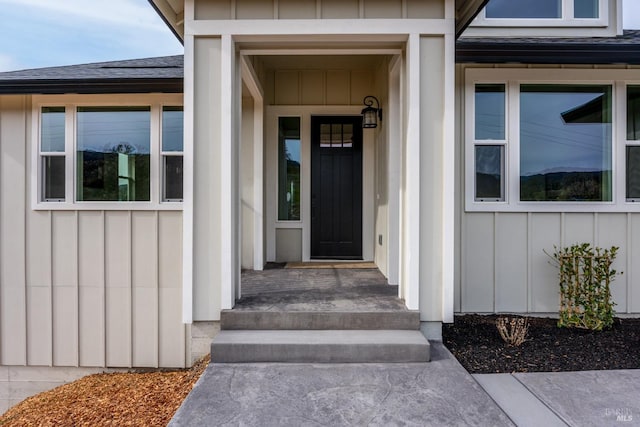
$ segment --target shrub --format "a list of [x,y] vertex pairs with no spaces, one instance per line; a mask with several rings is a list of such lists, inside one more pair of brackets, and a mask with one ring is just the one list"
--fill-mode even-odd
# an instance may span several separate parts
[[496,322],[496,326],[502,339],[509,345],[520,346],[526,339],[529,327],[527,318],[519,318],[499,317]]
[[554,247],[555,251],[553,257],[557,263],[559,270],[560,304],[558,327],[573,327],[599,331],[612,325],[615,305],[611,299],[610,285],[617,273],[612,264],[619,248],[614,246],[609,249],[593,248],[588,242],[559,249]]

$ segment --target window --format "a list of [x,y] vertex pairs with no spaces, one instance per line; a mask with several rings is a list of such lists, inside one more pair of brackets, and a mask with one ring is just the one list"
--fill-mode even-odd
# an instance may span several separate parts
[[626,142],[626,199],[630,202],[640,202],[640,86],[628,86],[626,95],[627,105]]
[[599,0],[490,0],[485,9],[485,18],[512,19],[555,19],[566,18],[589,19],[599,18]]
[[485,9],[485,16],[488,18],[558,18],[562,17],[562,4],[561,0],[522,0],[518,1],[510,0],[490,0]]
[[162,116],[162,145],[161,150],[163,170],[163,201],[181,201],[183,198],[183,107],[168,107],[164,106]]
[[477,84],[475,88],[474,148],[475,158],[475,199],[480,201],[487,200],[500,201],[504,200],[504,173],[505,133],[505,84]]
[[612,201],[612,183],[611,179],[612,165],[611,86],[571,85],[520,85],[520,201]]
[[634,70],[577,70],[513,69],[505,70],[468,68],[465,72],[466,81],[465,118],[465,193],[466,209],[472,211],[576,212],[615,212],[640,211],[640,82]]
[[301,219],[300,214],[300,182],[301,162],[300,117],[279,117],[279,124],[278,151],[278,220],[285,221],[298,221]]
[[77,186],[76,201],[150,201],[150,107],[77,107],[77,146],[76,150],[77,168],[76,182]]
[[[165,106],[151,102],[146,105],[79,105],[68,102],[74,97],[65,95],[57,97],[41,97],[45,101],[59,99],[65,102],[38,106],[36,116],[38,125],[36,159],[34,155],[34,165],[39,177],[34,184],[34,208],[79,209],[159,209],[159,203],[181,201],[183,196],[183,143],[182,106]],[[35,96],[34,103],[38,104],[39,99]],[[111,102],[118,97],[110,97]]]
[[42,199],[45,201],[65,201],[65,107],[42,107],[41,112],[40,143],[40,159],[42,174]]

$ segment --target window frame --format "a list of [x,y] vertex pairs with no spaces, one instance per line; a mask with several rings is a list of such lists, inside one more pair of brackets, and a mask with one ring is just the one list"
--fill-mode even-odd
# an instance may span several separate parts
[[[131,95],[120,94],[116,95],[33,95],[31,126],[32,131],[31,146],[31,206],[33,210],[154,210],[182,210],[182,201],[163,201],[163,173],[161,149],[161,140],[162,112],[163,106],[183,106],[182,94],[139,94]],[[77,166],[76,162],[77,136],[77,107],[129,107],[150,107],[150,201],[76,201],[77,187]],[[43,199],[44,174],[40,149],[41,133],[41,112],[43,107],[65,107],[65,150],[59,154],[65,156],[65,200],[55,200],[47,201]]]
[[[181,203],[184,199],[184,128],[183,131],[183,143],[181,151],[165,151],[163,148],[163,137],[164,139],[162,123],[165,107],[174,108],[181,108],[184,118],[184,109],[183,105],[175,105],[163,104],[160,108],[160,124],[159,149],[161,181],[160,183],[161,189],[161,193],[160,197],[161,203]],[[181,157],[183,161],[183,197],[179,199],[166,198],[166,171],[165,162],[167,157]]]
[[600,0],[598,5],[599,9],[598,18],[574,18],[574,0],[561,0],[561,6],[562,16],[559,18],[486,18],[486,8],[483,9],[474,20],[471,25],[479,27],[606,27],[609,20],[608,0]]
[[[627,86],[640,85],[637,70],[609,69],[592,70],[588,69],[520,69],[469,68],[465,69],[465,100],[464,157],[465,211],[484,212],[640,212],[640,201],[626,200],[626,175],[627,117],[626,100]],[[520,88],[522,84],[593,85],[612,85],[612,124],[611,128],[612,154],[612,201],[520,201]],[[476,200],[475,195],[475,104],[475,84],[497,84],[506,83],[505,132],[505,154],[504,201]]]

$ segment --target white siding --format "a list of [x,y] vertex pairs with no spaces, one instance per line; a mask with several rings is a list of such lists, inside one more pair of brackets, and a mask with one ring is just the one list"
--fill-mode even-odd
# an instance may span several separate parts
[[252,0],[195,0],[195,16],[196,20],[245,19],[353,19],[410,18],[417,19],[444,18],[444,0],[295,0],[274,0],[270,1]]
[[0,365],[115,367],[144,366],[186,367],[186,327],[181,321],[182,213],[178,211],[34,211],[29,207],[31,126],[31,102],[29,96],[0,96],[0,281]]

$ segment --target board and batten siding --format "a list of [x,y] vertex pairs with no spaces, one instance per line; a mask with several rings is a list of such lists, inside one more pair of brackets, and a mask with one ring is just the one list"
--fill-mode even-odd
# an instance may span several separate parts
[[[555,248],[584,242],[604,248],[615,246],[621,247],[613,267],[624,274],[616,276],[611,286],[616,312],[620,314],[636,315],[640,314],[640,263],[633,261],[640,257],[640,213],[614,212],[475,212],[465,211],[464,180],[464,141],[465,127],[464,66],[456,65],[456,164],[458,168],[456,189],[460,189],[457,196],[456,222],[458,230],[456,234],[456,264],[455,311],[465,313],[530,313],[553,314],[558,312],[559,300],[558,271],[548,254],[553,254]],[[601,66],[556,66],[496,65],[495,69],[512,68],[605,68]]]
[[444,18],[444,0],[298,0],[275,0],[271,1],[255,0],[195,0],[195,20],[272,19],[375,19],[379,18],[440,19]]
[[548,254],[553,254],[555,246],[559,247],[585,242],[602,247],[620,246],[613,268],[624,273],[615,277],[611,287],[616,312],[624,314],[640,313],[640,265],[633,261],[640,256],[640,213],[540,213],[468,212],[463,215],[461,259],[461,287],[458,312],[471,312],[556,313],[559,306],[557,270]]
[[181,321],[182,275],[182,213],[178,211],[71,211],[31,210],[30,203],[31,100],[30,96],[0,96],[0,365],[107,367],[184,367],[189,363],[187,355],[187,327]]

